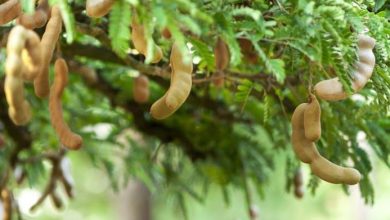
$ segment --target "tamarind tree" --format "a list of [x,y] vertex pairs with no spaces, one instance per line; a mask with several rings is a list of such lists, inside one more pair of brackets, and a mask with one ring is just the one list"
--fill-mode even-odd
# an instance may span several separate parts
[[[34,1],[1,1],[0,11],[1,31],[1,47],[6,48],[10,31],[18,24],[33,30],[40,36],[42,51],[42,73],[50,67],[49,76],[40,73],[32,84],[25,84],[24,97],[30,103],[31,119],[24,125],[15,125],[8,111],[6,73],[1,70],[0,97],[0,117],[4,138],[0,152],[0,184],[3,206],[10,220],[11,213],[17,213],[17,197],[12,193],[16,188],[41,187],[42,182],[46,182],[41,197],[31,209],[37,208],[47,196],[60,206],[61,202],[56,193],[58,182],[63,184],[69,197],[73,197],[71,184],[64,173],[62,164],[69,152],[79,148],[80,140],[69,150],[64,145],[64,138],[74,135],[70,129],[82,137],[82,147],[73,153],[85,153],[96,166],[106,171],[114,189],[121,188],[128,179],[135,177],[141,179],[154,191],[168,191],[182,201],[184,193],[201,200],[203,195],[192,188],[197,184],[217,184],[228,198],[227,186],[235,186],[245,191],[248,206],[251,202],[249,183],[261,194],[270,182],[268,175],[274,168],[274,156],[284,153],[286,166],[286,188],[290,191],[295,183],[294,176],[301,164],[294,153],[291,141],[291,116],[297,106],[308,99],[316,83],[337,76],[336,83],[327,85],[330,90],[339,86],[343,94],[343,100],[330,102],[318,98],[322,113],[316,121],[321,123],[318,150],[322,156],[337,164],[355,168],[361,175],[359,186],[366,203],[374,203],[374,188],[369,176],[372,168],[367,152],[358,142],[357,133],[364,132],[370,146],[383,163],[390,168],[390,3],[382,0],[359,0],[355,1],[333,0],[196,0],[130,0],[100,1],[64,0],[40,0],[36,6]],[[360,53],[358,40],[362,33],[375,40],[373,71],[358,71],[355,64],[364,58]],[[49,88],[46,81],[58,88],[66,85],[64,60],[69,68],[69,78],[65,91],[57,91],[50,100],[50,114],[48,100]],[[322,180],[312,174],[308,187],[314,192]],[[358,77],[355,73],[370,74],[357,90],[354,86]],[[101,136],[94,128],[102,124],[109,126],[106,136]],[[7,69],[5,62],[11,48],[1,52],[2,70]],[[54,61],[59,58],[63,59],[54,80]],[[158,100],[156,107],[150,112],[151,106]],[[43,91],[36,96],[33,89]],[[346,193],[348,187],[341,185]],[[52,166],[43,166],[48,161]],[[17,51],[23,59],[23,52]]]

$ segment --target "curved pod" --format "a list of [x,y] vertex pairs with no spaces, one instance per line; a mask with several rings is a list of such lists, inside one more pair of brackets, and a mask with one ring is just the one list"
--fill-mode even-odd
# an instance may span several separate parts
[[161,98],[154,103],[151,108],[151,114],[153,118],[158,119],[164,119],[168,117],[174,113],[185,101],[189,95],[191,90],[192,84],[192,76],[191,76],[193,68],[192,59],[191,55],[187,48],[183,48],[183,53],[178,47],[177,43],[173,43],[172,50],[170,60],[172,69],[171,78],[171,83],[169,88],[162,98]]
[[49,17],[50,12],[50,8],[48,2],[48,0],[40,0],[36,9],[34,13],[33,14],[29,14],[23,13],[18,17],[17,22],[25,27],[29,29],[33,29],[43,27],[46,23]]
[[304,113],[308,103],[301,103],[295,110],[293,114],[292,121],[292,143],[294,151],[297,156],[302,162],[310,164],[311,169],[313,174],[317,176],[323,180],[328,182],[337,184],[342,183],[352,185],[357,183],[360,181],[361,177],[360,173],[355,169],[351,168],[345,168],[337,165],[331,162],[320,155],[314,143],[306,138],[305,134],[304,121]]
[[29,103],[24,99],[24,82],[25,78],[32,79],[36,76],[40,69],[41,62],[40,55],[39,38],[36,33],[21,26],[15,26],[10,32],[7,44],[7,57],[5,65],[6,76],[4,88],[7,102],[9,106],[8,112],[11,119],[16,125],[25,125],[31,118],[31,112]]
[[49,67],[55,47],[60,35],[62,28],[62,18],[58,6],[53,6],[51,12],[51,18],[50,18],[45,31],[42,37],[41,43],[42,51],[42,68],[39,74],[34,81],[34,86],[35,92],[38,97],[44,98],[48,96],[50,91],[49,84]]
[[[372,38],[366,35],[359,35],[358,40],[358,55],[359,61],[355,65],[356,70],[353,74],[354,79],[352,83],[352,89],[356,92],[360,91],[365,85],[371,76],[375,65],[375,57],[373,51],[372,51],[375,45],[375,39]],[[332,101],[336,101],[346,99],[348,96],[344,90],[342,85],[338,77],[322,81],[316,84],[314,88],[316,95],[321,98],[325,100]]]
[[[146,57],[148,56],[147,51],[148,43],[146,38],[145,37],[145,33],[144,26],[138,23],[137,18],[136,16],[133,16],[131,25],[132,29],[132,39],[135,49]],[[155,63],[159,62],[162,58],[163,54],[161,48],[158,46],[153,42],[153,53],[151,63]]]
[[113,0],[87,0],[86,3],[86,11],[88,16],[91,17],[97,18],[102,17],[109,13],[115,1]]
[[61,101],[62,94],[67,84],[68,78],[68,68],[65,60],[61,59],[57,59],[55,63],[55,79],[50,91],[49,106],[50,115],[51,123],[56,132],[59,137],[61,143],[66,147],[73,150],[79,149],[82,145],[83,141],[81,137],[71,131],[69,127],[63,119],[63,115]]
[[9,0],[4,3],[0,5],[0,25],[6,24],[16,18],[21,12],[21,6],[19,2],[19,0]]

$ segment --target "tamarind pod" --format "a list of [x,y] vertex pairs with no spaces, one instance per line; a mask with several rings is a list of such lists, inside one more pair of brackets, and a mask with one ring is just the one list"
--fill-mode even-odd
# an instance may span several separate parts
[[356,170],[352,168],[345,168],[334,164],[323,157],[319,153],[314,143],[306,138],[304,128],[304,113],[308,103],[301,103],[295,110],[293,114],[292,123],[292,140],[293,148],[295,153],[302,162],[309,163],[313,174],[314,174],[325,181],[332,183],[343,183],[352,185],[358,183],[361,177],[360,173]]
[[361,174],[355,169],[342,167],[335,164],[326,159],[321,156],[310,164],[311,169],[313,173],[314,174],[323,180],[327,181],[328,182],[337,184],[342,183],[346,184],[351,185],[357,184],[360,180],[361,178]]
[[51,17],[46,27],[45,33],[43,35],[41,40],[42,56],[42,68],[40,72],[34,81],[34,86],[35,92],[38,97],[44,98],[48,96],[50,88],[49,87],[49,74],[48,76],[49,69],[49,65],[52,58],[53,52],[60,35],[62,28],[62,19],[61,15],[60,10],[57,6],[53,6],[51,12]]
[[165,27],[162,31],[162,33],[161,33],[164,38],[166,39],[170,39],[172,36],[172,35],[169,29]]
[[[375,45],[375,39],[372,38],[366,35],[358,35],[358,56],[359,60],[356,64],[356,69],[353,75],[354,80],[352,83],[352,88],[354,92],[360,91],[365,85],[368,81],[372,74],[375,64],[375,57],[373,51],[372,51]],[[330,79],[321,81],[315,85],[314,90],[317,96],[325,100],[332,101],[336,101],[345,99],[349,96],[345,92],[341,83],[337,77]]]
[[7,189],[2,189],[1,192],[1,198],[3,209],[3,214],[2,219],[5,220],[11,220],[12,218],[12,197],[10,191]]
[[295,197],[299,199],[303,198],[304,194],[304,189],[301,185],[301,187],[295,187],[294,189],[294,193]]
[[37,77],[40,72],[42,63],[42,50],[39,36],[34,32],[30,30],[26,30],[26,43],[21,55],[24,66],[26,69],[22,71],[22,75],[23,79],[28,81],[32,81]]
[[43,27],[46,23],[49,17],[50,9],[48,2],[48,0],[40,0],[36,9],[34,13],[33,14],[29,14],[23,13],[18,17],[17,22],[18,23],[29,29],[33,29]]
[[5,64],[6,79],[5,80],[4,88],[7,102],[9,106],[8,110],[9,116],[13,123],[17,125],[23,125],[27,123],[31,118],[31,112],[29,103],[24,99],[24,83],[22,78],[23,64],[21,57],[20,57],[23,49],[28,41],[26,31],[22,26],[16,26],[10,31],[9,38],[7,45],[7,56]]
[[216,68],[218,70],[222,70],[226,69],[229,63],[230,57],[230,55],[228,47],[224,41],[219,37],[218,37],[215,48],[214,47],[214,52]]
[[9,0],[4,3],[0,5],[0,25],[6,24],[7,23],[14,19],[20,14],[21,10],[21,6],[19,2],[19,0]]
[[53,85],[51,87],[49,101],[49,107],[51,123],[56,132],[59,137],[61,143],[66,147],[73,150],[79,149],[81,147],[83,140],[80,136],[72,132],[64,120],[63,117],[61,101],[61,97],[64,89],[67,84],[68,78],[68,68],[65,60],[60,58],[56,60],[55,65],[55,77]]
[[141,75],[134,79],[133,92],[134,100],[138,103],[145,103],[148,101],[150,93],[149,90],[149,81],[147,77],[143,75]]
[[254,48],[250,40],[249,40],[245,38],[240,38],[239,37],[238,42],[240,46],[241,51],[245,59],[246,60],[250,63],[255,64],[258,62],[258,57],[257,53]]
[[302,186],[303,184],[303,177],[302,172],[300,168],[298,168],[295,173],[294,176],[294,185],[295,187]]
[[314,143],[306,138],[305,136],[304,121],[304,112],[308,104],[306,103],[302,103],[296,108],[294,112],[291,120],[292,126],[292,143],[293,149],[298,159],[305,163],[311,163],[313,159],[319,156],[319,152],[318,152]]
[[308,103],[304,112],[304,123],[305,137],[309,140],[314,142],[315,141],[319,140],[321,135],[321,120],[320,122],[321,116],[321,110],[320,105],[318,101],[315,96],[316,95],[310,94],[310,103]]
[[[147,45],[147,40],[145,37],[145,33],[143,25],[139,24],[137,21],[137,17],[133,16],[131,25],[132,29],[132,39],[135,49],[146,57],[147,55],[147,49],[148,43]],[[153,57],[151,61],[151,63],[158,63],[162,58],[163,54],[161,48],[154,43],[153,44]]]
[[[192,82],[192,78],[191,76],[193,67],[191,54],[186,47],[184,51],[179,50],[177,43],[173,43],[170,59],[172,69],[171,78],[171,83],[169,88],[167,92],[158,100],[152,105],[151,110],[151,115],[156,119],[163,119],[168,117],[174,113],[185,101],[189,95],[191,90]],[[187,63],[185,58],[189,58]]]
[[17,125],[24,125],[31,120],[31,111],[29,103],[24,99],[24,95],[23,80],[13,77],[7,76],[5,80],[5,89],[6,99],[9,106],[8,111],[9,116],[13,123]]
[[113,0],[87,0],[86,3],[86,11],[88,16],[90,17],[97,18],[102,17],[109,13],[115,1]]

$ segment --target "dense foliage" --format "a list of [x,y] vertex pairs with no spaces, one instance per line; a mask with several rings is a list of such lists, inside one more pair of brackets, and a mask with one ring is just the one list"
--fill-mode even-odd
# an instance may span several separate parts
[[[73,71],[63,98],[64,114],[71,127],[85,138],[82,149],[96,166],[107,171],[114,188],[120,188],[130,176],[144,180],[152,191],[160,191],[174,196],[184,210],[183,193],[188,193],[201,202],[210,184],[218,184],[229,202],[228,184],[245,190],[249,206],[252,192],[259,193],[273,181],[267,178],[274,166],[273,156],[284,153],[286,160],[286,188],[290,190],[294,173],[300,164],[291,150],[290,137],[290,118],[295,107],[306,100],[312,85],[321,80],[336,76],[340,77],[345,89],[351,91],[351,81],[356,59],[356,41],[358,33],[366,33],[377,40],[375,50],[376,64],[373,76],[364,89],[347,100],[336,102],[321,101],[323,135],[318,143],[321,154],[338,164],[353,166],[364,175],[359,187],[367,203],[374,203],[374,188],[368,175],[372,169],[367,150],[358,143],[358,132],[364,132],[370,147],[390,169],[390,4],[383,0],[372,1],[366,0],[351,1],[337,0],[314,1],[306,0],[216,0],[117,0],[109,15],[98,19],[91,19],[85,15],[85,1],[52,0],[61,6],[65,27],[57,53],[70,62],[94,67],[98,74],[98,81],[92,83]],[[29,186],[40,187],[44,185],[52,168],[44,166],[45,157],[53,161],[53,154],[63,157],[63,150],[58,154],[59,142],[50,124],[47,101],[36,97],[30,87],[26,94],[33,107],[33,120],[25,127],[14,126],[8,118],[4,92],[1,99],[0,118],[4,126],[5,146],[0,152],[2,177],[1,186],[11,189]],[[169,54],[173,40],[182,45],[189,45],[194,55],[193,87],[189,98],[175,114],[166,120],[158,121],[151,118],[149,112],[150,105],[164,94],[169,84]],[[162,46],[164,59],[156,64],[149,64],[151,57],[143,57],[132,50],[130,22],[134,12],[145,26],[148,40]],[[230,65],[224,72],[224,88],[218,88],[212,83],[215,75],[214,45],[219,36],[227,43],[230,53]],[[148,75],[151,81],[151,97],[148,103],[138,104],[133,100],[132,82],[138,74]],[[12,174],[15,169],[23,170],[28,180],[18,187]],[[314,192],[321,180],[312,176],[308,186]],[[166,27],[172,35],[172,39],[163,38],[161,33]],[[13,24],[0,28],[5,37]],[[203,183],[204,191],[194,190],[193,185]],[[30,1],[24,1],[24,10],[31,10]],[[104,128],[104,134],[95,131]],[[243,47],[242,41],[250,43]],[[43,28],[36,31],[43,33]]]

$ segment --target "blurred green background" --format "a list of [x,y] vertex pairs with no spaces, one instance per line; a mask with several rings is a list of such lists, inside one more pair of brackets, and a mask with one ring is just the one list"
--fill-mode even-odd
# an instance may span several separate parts
[[[309,192],[305,192],[304,199],[296,199],[292,192],[286,193],[285,186],[284,155],[279,154],[276,160],[276,170],[271,175],[269,184],[265,189],[265,199],[260,199],[257,195],[253,195],[255,205],[258,209],[258,220],[264,220],[306,219],[315,220],[390,220],[390,210],[388,206],[390,199],[390,188],[389,169],[375,158],[374,170],[371,177],[375,185],[376,193],[374,206],[366,206],[360,197],[357,185],[349,188],[350,196],[346,195],[340,186],[321,182],[320,186],[314,196]],[[22,213],[29,219],[52,220],[56,219],[77,220],[109,220],[119,219],[118,204],[121,202],[111,188],[109,180],[104,172],[93,167],[85,154],[81,153],[71,153],[72,171],[75,182],[75,198],[67,203],[61,211],[56,210],[49,199],[44,204],[42,208],[32,213],[27,210],[39,196],[39,191],[31,189],[21,191],[17,195]],[[185,197],[189,220],[213,220],[217,219],[232,220],[242,220],[249,219],[244,194],[237,189],[229,188],[231,202],[229,206],[225,204],[220,188],[216,185],[211,187],[204,203],[200,203],[192,198]],[[158,220],[184,219],[180,209],[170,197],[153,191],[153,219]],[[310,175],[308,167],[303,164],[305,183],[307,183]]]

